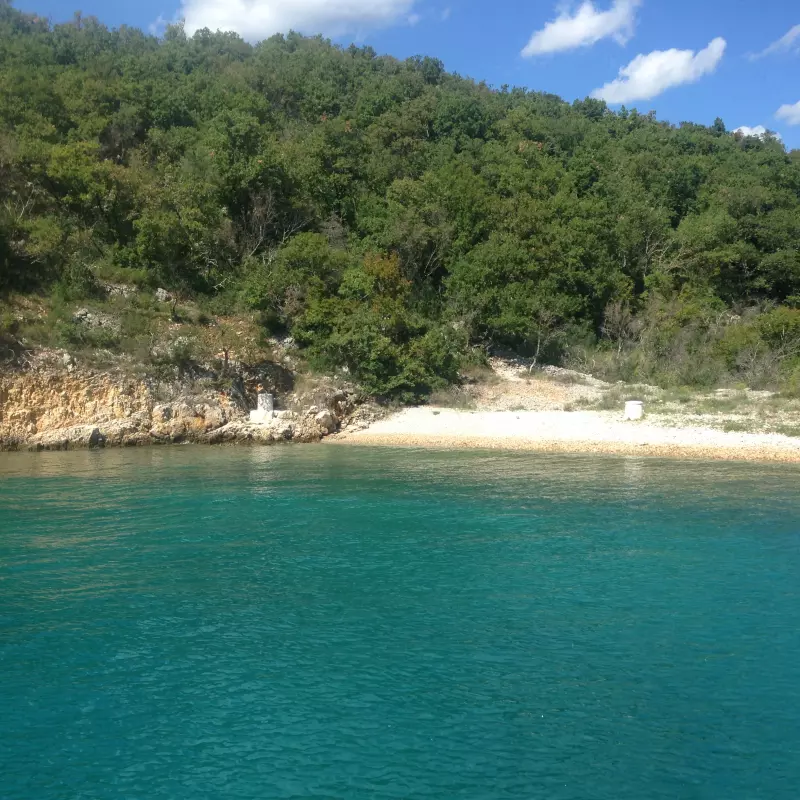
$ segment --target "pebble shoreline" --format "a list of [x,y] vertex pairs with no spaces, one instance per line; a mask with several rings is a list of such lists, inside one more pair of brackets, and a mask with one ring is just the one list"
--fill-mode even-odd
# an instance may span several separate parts
[[374,424],[366,430],[333,437],[330,443],[458,449],[485,449],[555,453],[612,454],[710,460],[737,460],[800,463],[800,439],[776,434],[739,433],[700,428],[664,427],[643,422],[623,423],[602,412],[473,412],[421,409],[407,409]]

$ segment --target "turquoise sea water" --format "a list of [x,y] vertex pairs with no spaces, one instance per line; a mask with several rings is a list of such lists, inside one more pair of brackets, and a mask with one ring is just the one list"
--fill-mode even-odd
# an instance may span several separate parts
[[4,456],[0,460],[0,798],[27,800],[134,798],[465,798],[793,800],[800,795],[800,469],[787,467],[629,459],[307,446],[279,448],[175,448]]

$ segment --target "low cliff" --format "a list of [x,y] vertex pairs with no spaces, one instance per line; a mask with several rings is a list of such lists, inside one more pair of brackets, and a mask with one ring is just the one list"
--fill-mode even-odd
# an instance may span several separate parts
[[[376,413],[358,405],[357,394],[349,387],[340,387],[321,378],[303,392],[294,389],[294,376],[283,367],[270,363],[247,367],[238,365],[223,376],[207,369],[185,372],[168,377],[136,376],[117,370],[105,371],[75,361],[66,351],[39,351],[19,363],[5,366],[0,373],[0,450],[39,450],[191,442],[204,443],[251,442],[267,444],[292,441],[314,442],[346,426],[358,427],[360,419],[371,419]],[[255,407],[255,392],[257,385],[275,393],[282,408],[268,425],[251,425],[248,420],[249,408]]]

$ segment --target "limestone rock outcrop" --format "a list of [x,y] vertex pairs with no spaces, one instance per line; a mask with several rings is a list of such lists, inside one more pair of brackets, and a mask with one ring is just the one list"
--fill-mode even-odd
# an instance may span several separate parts
[[275,364],[251,369],[226,384],[230,388],[220,389],[221,382],[204,371],[200,377],[156,381],[151,378],[98,369],[77,362],[70,354],[60,351],[42,351],[24,366],[0,371],[0,450],[50,450],[189,442],[274,444],[284,442],[315,442],[339,430],[359,406],[356,393],[323,380],[305,393],[277,394],[285,406],[264,424],[251,424],[248,419],[248,409],[254,402],[255,387],[265,382],[277,393],[291,385],[291,376]]

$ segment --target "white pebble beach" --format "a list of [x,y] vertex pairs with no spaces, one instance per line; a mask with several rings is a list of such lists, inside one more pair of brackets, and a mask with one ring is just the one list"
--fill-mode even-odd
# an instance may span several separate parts
[[669,427],[650,423],[646,420],[624,421],[621,412],[588,411],[470,411],[428,407],[411,407],[374,422],[368,429],[337,435],[332,441],[355,445],[387,445],[447,448],[485,448],[550,452],[598,453],[710,459],[800,462],[800,438],[773,433],[728,432],[716,429],[699,427]]

